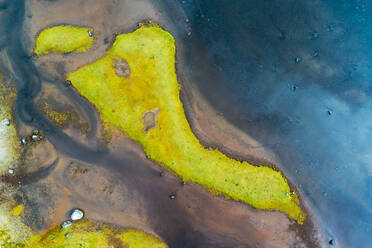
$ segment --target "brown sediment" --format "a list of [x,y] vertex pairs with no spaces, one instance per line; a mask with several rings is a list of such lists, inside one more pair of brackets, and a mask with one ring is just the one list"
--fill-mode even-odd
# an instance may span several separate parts
[[63,129],[67,133],[71,133],[73,129],[80,131],[81,135],[86,135],[90,127],[88,122],[84,116],[78,108],[77,110],[67,97],[62,94],[60,94],[58,88],[51,84],[43,84],[42,91],[39,95],[35,100],[37,106],[48,118],[52,122],[59,128]]
[[125,60],[121,59],[115,59],[115,66],[114,64],[116,74],[120,77],[129,77],[130,75],[130,68],[128,64]]
[[146,133],[149,129],[156,127],[157,117],[159,110],[157,109],[149,111],[143,114],[142,121],[143,121],[144,129],[143,131]]
[[71,193],[67,188],[61,185],[61,186],[63,189],[63,197],[56,210],[53,216],[52,215],[50,221],[49,225],[46,230],[47,231],[51,230],[55,225],[60,224],[55,220],[59,219],[61,215],[65,213],[65,206],[68,200],[67,197],[72,194]]
[[17,174],[27,174],[34,173],[43,168],[45,168],[51,164],[58,159],[58,154],[54,147],[48,139],[43,139],[36,144],[32,139],[28,137],[28,144],[24,146],[24,147]]

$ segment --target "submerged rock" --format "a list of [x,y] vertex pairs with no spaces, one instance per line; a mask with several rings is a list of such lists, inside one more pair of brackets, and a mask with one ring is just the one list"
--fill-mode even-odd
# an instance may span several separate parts
[[78,209],[74,209],[72,212],[70,217],[72,221],[79,220],[83,218],[84,216],[84,212],[82,210]]
[[329,245],[333,246],[335,243],[334,239],[330,239],[328,243],[329,243]]

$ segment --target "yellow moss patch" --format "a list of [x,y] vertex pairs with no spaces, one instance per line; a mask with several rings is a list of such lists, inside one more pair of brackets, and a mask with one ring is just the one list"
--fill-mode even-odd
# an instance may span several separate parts
[[56,227],[51,230],[47,233],[43,235],[38,235],[32,238],[32,241],[26,246],[30,248],[68,248],[72,247],[93,248],[109,248],[113,247],[132,248],[167,248],[167,245],[154,236],[139,230],[130,229],[128,230],[116,230],[103,225],[98,225],[88,221],[79,221],[66,228]]
[[165,248],[168,246],[159,240],[159,239],[152,235],[145,233],[145,232],[133,229],[131,229],[126,231],[121,235],[121,239],[125,241],[126,247],[131,248],[150,248],[148,247],[155,248]]
[[48,117],[51,120],[59,127],[64,127],[67,122],[75,119],[75,115],[74,117],[71,112],[67,111],[66,111],[63,113],[56,111],[50,108],[49,104],[46,102],[45,101],[43,107],[42,105],[42,110]]
[[24,209],[24,206],[21,204],[19,205],[14,208],[13,207],[12,213],[14,216],[18,216],[23,213]]
[[34,51],[38,56],[45,54],[52,53],[57,53],[84,52],[92,46],[94,42],[94,36],[89,36],[88,31],[94,32],[92,28],[84,27],[79,27],[68,25],[58,26],[52,27],[42,30],[36,39],[36,43]]
[[[285,178],[279,172],[264,166],[258,167],[245,162],[240,162],[226,156],[217,150],[208,150],[202,146],[192,132],[185,116],[183,106],[179,97],[180,88],[178,84],[175,69],[175,45],[174,38],[167,32],[156,26],[143,26],[132,33],[119,35],[112,47],[104,58],[68,74],[67,78],[79,92],[95,105],[105,119],[116,125],[129,136],[140,143],[149,158],[165,166],[180,176],[185,181],[191,181],[202,185],[214,193],[223,194],[228,197],[247,203],[259,209],[268,210],[280,210],[299,223],[303,223],[307,215],[300,209],[297,195],[289,193],[290,189]],[[155,127],[144,133],[143,114],[154,109],[159,109]],[[126,77],[118,77],[116,64],[118,60],[125,60],[130,68],[130,75]]]

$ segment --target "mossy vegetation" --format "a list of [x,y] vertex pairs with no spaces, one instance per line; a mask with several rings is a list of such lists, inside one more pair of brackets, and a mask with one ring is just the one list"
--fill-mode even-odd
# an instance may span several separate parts
[[13,208],[12,213],[14,216],[18,216],[22,214],[24,210],[24,205],[20,204]]
[[[0,72],[0,138],[0,174],[7,172],[9,168],[13,168],[16,167],[21,151],[20,143],[18,139],[16,127],[13,116],[15,100],[16,100],[17,92],[14,86],[10,82],[6,82],[2,74]],[[9,121],[9,125],[5,124],[6,119]]]
[[43,29],[37,37],[35,46],[34,53],[39,56],[44,54],[53,53],[63,53],[78,52],[76,53],[84,52],[92,46],[94,42],[94,38],[93,29],[88,27],[80,27],[68,25],[62,25]]
[[27,242],[32,235],[30,228],[25,225],[22,220],[21,214],[23,213],[23,205],[18,204],[11,198],[9,198],[5,195],[2,203],[0,203],[0,247],[15,248],[24,247]]
[[52,229],[44,235],[37,235],[32,238],[30,243],[25,248],[43,248],[47,247],[52,248],[68,248],[72,247],[93,248],[109,248],[113,247],[124,248],[167,248],[167,245],[156,237],[139,230],[134,229],[122,230],[117,230],[104,225],[95,224],[89,221],[79,221],[66,228],[62,228],[58,226]]
[[[185,115],[179,96],[180,87],[177,78],[175,68],[175,42],[173,37],[167,32],[155,25],[149,26],[144,25],[132,33],[119,35],[113,45],[104,58],[68,74],[67,78],[79,92],[96,106],[104,118],[118,127],[131,138],[141,144],[147,156],[176,173],[185,181],[192,181],[204,186],[213,193],[220,194],[249,204],[258,209],[282,211],[301,224],[307,216],[300,208],[298,196],[291,192],[286,180],[281,173],[270,168],[262,166],[254,166],[246,162],[237,161],[226,156],[217,150],[210,150],[203,147],[192,132]],[[145,112],[157,110],[155,126],[148,129],[143,121]],[[117,61],[126,61],[130,68],[125,70],[125,76],[117,72]]]
[[43,113],[47,115],[49,119],[53,121],[57,126],[61,128],[65,127],[67,122],[70,121],[74,120],[75,116],[74,116],[69,112],[68,111],[64,112],[58,112],[52,109],[47,102],[44,102],[42,108]]

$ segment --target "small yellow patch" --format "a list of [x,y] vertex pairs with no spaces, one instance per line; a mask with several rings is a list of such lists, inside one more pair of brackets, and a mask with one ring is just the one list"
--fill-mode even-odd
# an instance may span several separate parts
[[18,216],[22,214],[24,210],[24,205],[20,204],[13,208],[12,213],[14,216]]
[[68,121],[74,120],[75,119],[75,115],[74,117],[71,112],[67,111],[63,112],[63,113],[55,111],[54,110],[50,108],[49,104],[46,102],[45,101],[43,107],[42,105],[42,110],[48,117],[51,120],[60,128],[64,126],[64,124]]
[[64,53],[77,52],[79,53],[84,52],[92,46],[94,42],[94,38],[93,29],[88,27],[79,27],[68,25],[61,25],[48,28],[42,30],[36,39],[36,43],[34,53],[39,56],[44,54],[53,53]]

